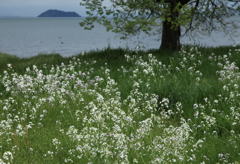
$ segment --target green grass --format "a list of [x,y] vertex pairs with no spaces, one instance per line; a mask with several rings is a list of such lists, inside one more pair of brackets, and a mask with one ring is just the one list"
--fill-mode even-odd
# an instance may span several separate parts
[[0,53],[0,106],[1,110],[0,119],[0,161],[14,163],[97,163],[200,163],[235,163],[240,162],[240,128],[240,105],[239,94],[240,75],[238,68],[240,64],[239,47],[194,47],[186,45],[181,51],[174,53],[159,50],[135,51],[120,48],[116,49],[107,48],[103,50],[86,52],[73,57],[63,58],[60,54],[40,55],[30,58],[19,58],[15,56]]

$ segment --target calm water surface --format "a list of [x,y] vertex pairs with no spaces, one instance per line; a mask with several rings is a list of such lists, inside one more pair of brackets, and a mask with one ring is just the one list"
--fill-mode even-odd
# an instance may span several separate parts
[[[159,48],[160,42],[154,37],[149,37],[143,38],[143,36],[133,38],[129,40],[124,41],[119,39],[119,37],[115,34],[110,32],[106,32],[105,27],[96,24],[94,29],[90,31],[85,30],[79,26],[79,22],[84,18],[0,18],[0,52],[8,53],[9,54],[13,54],[19,57],[29,57],[38,55],[40,53],[60,53],[63,57],[72,56],[80,53],[84,51],[88,51],[96,49],[103,49],[109,45],[114,48],[121,47],[123,48],[128,47],[132,49],[138,46],[143,46],[148,49],[149,48]],[[240,38],[235,38],[235,41],[231,41],[221,33],[215,33],[210,37],[203,37],[198,39],[195,43],[198,44],[210,46],[232,45],[236,42],[240,41]],[[181,41],[183,43],[189,43],[189,38],[184,37]]]

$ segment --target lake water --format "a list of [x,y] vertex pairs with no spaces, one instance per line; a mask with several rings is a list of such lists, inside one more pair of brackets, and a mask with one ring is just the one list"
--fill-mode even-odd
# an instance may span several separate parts
[[[79,22],[84,18],[0,18],[0,52],[11,54],[15,55],[19,57],[28,57],[35,56],[41,53],[58,53],[65,57],[70,56],[76,55],[84,51],[88,51],[98,49],[102,49],[108,47],[109,45],[113,48],[117,48],[120,47],[133,49],[138,46],[143,47],[143,45],[145,49],[154,48],[159,48],[160,42],[156,41],[156,37],[149,37],[143,38],[143,36],[133,38],[129,40],[120,40],[118,36],[115,33],[107,32],[103,26],[96,24],[94,29],[90,31],[86,30],[79,26]],[[237,36],[234,41],[229,40],[223,33],[213,33],[212,37],[206,37],[198,38],[194,43],[202,45],[213,46],[229,45],[233,45],[240,40]],[[181,38],[181,43],[189,43],[189,38],[185,37]],[[237,17],[237,18],[239,22],[239,18]],[[240,30],[237,31],[240,33]]]

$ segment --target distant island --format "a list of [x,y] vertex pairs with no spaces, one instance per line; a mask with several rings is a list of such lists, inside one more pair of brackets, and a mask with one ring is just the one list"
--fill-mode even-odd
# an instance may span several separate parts
[[75,12],[67,12],[58,10],[54,10],[50,9],[51,10],[48,10],[40,14],[38,17],[81,17],[80,15]]

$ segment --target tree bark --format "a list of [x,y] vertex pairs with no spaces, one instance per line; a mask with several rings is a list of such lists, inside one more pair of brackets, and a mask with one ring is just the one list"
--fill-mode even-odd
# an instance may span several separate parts
[[[179,14],[179,12],[173,10],[175,8],[177,3],[179,3],[181,4],[180,8],[181,10],[181,6],[186,4],[191,0],[165,0],[165,3],[169,3],[170,5],[170,15],[166,16],[166,18],[164,22],[163,21],[162,38],[160,48],[161,49],[167,49],[172,51],[176,51],[180,50],[181,44],[180,45],[181,30],[180,25],[176,26],[176,23],[174,26],[174,21],[178,20]],[[168,17],[170,17],[170,21],[168,21]]]
[[[169,1],[165,1],[165,3],[170,3],[169,10],[169,14],[170,15],[166,16],[164,23],[163,21],[162,37],[162,41],[160,47],[160,49],[167,49],[172,51],[176,51],[180,49],[180,26],[177,26],[173,24],[173,21],[177,20],[179,13],[173,11],[176,6],[176,0],[167,0]],[[169,19],[170,17],[170,21]]]
[[180,37],[181,33],[180,30],[180,26],[177,27],[179,28],[172,28],[172,24],[170,22],[164,21],[163,24],[162,37],[161,46],[160,44],[160,49],[167,49],[172,51],[176,51],[180,50]]

